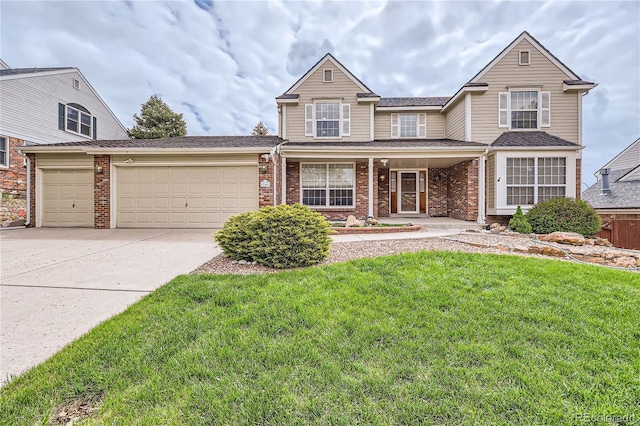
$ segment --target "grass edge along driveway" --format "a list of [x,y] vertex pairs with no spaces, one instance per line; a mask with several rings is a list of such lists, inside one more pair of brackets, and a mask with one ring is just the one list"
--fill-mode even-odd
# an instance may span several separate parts
[[550,260],[462,253],[422,252],[349,262],[269,275],[180,276],[119,315],[103,323],[44,363],[0,389],[0,424],[46,424],[60,419],[60,412],[81,403],[90,407],[83,424],[306,424],[310,423],[359,424],[423,423],[432,424],[575,424],[581,416],[639,416],[640,386],[640,274]]

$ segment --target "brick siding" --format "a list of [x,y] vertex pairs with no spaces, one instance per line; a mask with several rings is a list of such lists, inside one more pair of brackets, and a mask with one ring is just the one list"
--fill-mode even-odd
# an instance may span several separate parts
[[[110,155],[94,155],[94,228],[101,229],[110,229],[110,166],[111,162]],[[100,173],[96,170],[98,167],[102,167],[102,172]]]
[[[276,182],[274,180],[274,165],[272,159],[266,160],[261,156],[264,154],[259,154],[258,159],[259,163],[258,168],[258,180],[257,184],[259,189],[259,207],[272,206],[274,205],[274,186],[276,186]],[[269,181],[269,187],[262,187],[261,183],[264,181]]]
[[447,169],[448,175],[448,200],[447,211],[449,217],[469,221],[473,221],[477,219],[478,211],[478,159],[465,161],[455,164]]
[[428,185],[428,215],[434,217],[446,217],[448,213],[448,173],[447,169],[439,168],[429,168]]
[[26,193],[26,183],[27,177],[26,166],[24,163],[24,159],[17,151],[18,147],[24,146],[25,142],[20,139],[9,137],[3,137],[7,139],[8,147],[9,168],[0,167],[0,192],[4,192],[23,195]]
[[[388,217],[390,213],[390,170],[387,168],[379,168],[377,176],[378,176],[378,189],[377,194],[378,198],[377,209],[377,217]],[[379,179],[384,175],[384,181]],[[375,204],[374,206],[374,212],[375,210]]]
[[579,159],[576,159],[576,199],[581,199],[581,187],[582,182],[581,181],[581,159],[577,158]]

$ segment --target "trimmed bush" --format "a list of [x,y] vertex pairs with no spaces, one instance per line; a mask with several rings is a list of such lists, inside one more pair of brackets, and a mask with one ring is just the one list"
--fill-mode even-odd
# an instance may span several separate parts
[[325,259],[328,255],[330,245],[329,230],[330,223],[319,214],[300,204],[282,205],[274,207],[265,207],[255,212],[240,214],[229,219],[214,237],[228,257],[238,260],[254,261],[263,265],[278,268],[288,268],[313,265]]
[[520,206],[518,206],[516,212],[510,220],[508,226],[511,230],[519,233],[526,234],[532,234],[532,227],[524,215],[522,211]]
[[586,237],[590,237],[594,235],[599,231],[601,224],[600,217],[592,207],[584,201],[567,198],[554,198],[537,204],[526,214],[526,218],[530,224],[534,233],[539,234],[545,234],[558,231],[569,232],[576,232]]

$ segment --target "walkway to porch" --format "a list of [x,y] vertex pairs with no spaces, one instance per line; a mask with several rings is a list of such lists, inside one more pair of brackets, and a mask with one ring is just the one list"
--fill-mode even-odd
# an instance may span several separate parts
[[451,230],[481,230],[486,228],[486,224],[480,224],[476,222],[462,220],[446,217],[428,217],[424,215],[391,215],[393,216],[379,218],[380,223],[397,224],[404,224],[409,223],[419,225],[428,230],[444,229]]

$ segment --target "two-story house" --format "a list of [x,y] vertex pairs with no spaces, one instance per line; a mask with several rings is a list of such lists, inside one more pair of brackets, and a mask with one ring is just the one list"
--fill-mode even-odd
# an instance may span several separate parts
[[10,68],[4,61],[0,60],[0,192],[26,192],[26,168],[24,158],[18,153],[18,149],[26,145],[89,141],[99,139],[123,139],[128,138],[126,130],[121,123],[77,68]]
[[[580,197],[582,96],[597,85],[583,80],[525,31],[451,97],[381,97],[328,53],[277,99],[279,135],[271,137],[190,137],[153,141],[101,141],[24,149],[35,164],[35,181],[44,184],[44,194],[36,192],[32,224],[39,226],[79,225],[73,215],[60,215],[58,210],[70,200],[48,203],[47,168],[59,164],[94,166],[87,179],[96,183],[83,189],[83,196],[94,201],[94,223],[96,227],[219,227],[231,214],[279,203],[303,203],[331,218],[404,216],[444,216],[483,223],[513,214],[519,204],[526,209],[540,201],[557,196]],[[90,216],[85,216],[84,226],[91,226]]]

